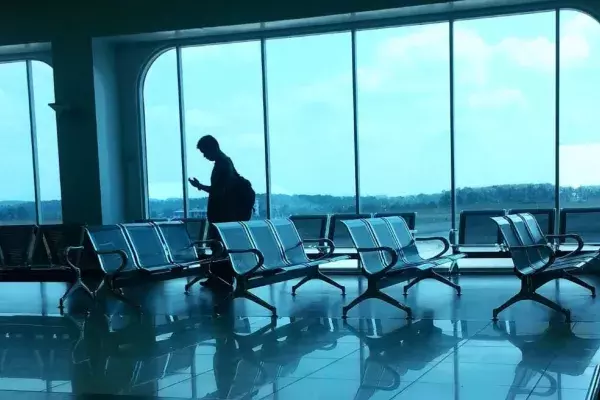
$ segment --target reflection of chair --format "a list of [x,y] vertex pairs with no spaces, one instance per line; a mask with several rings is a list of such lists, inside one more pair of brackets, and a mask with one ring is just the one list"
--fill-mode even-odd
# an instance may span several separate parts
[[[501,340],[507,340],[514,346],[520,349],[522,354],[522,360],[516,367],[512,388],[507,396],[507,400],[517,398],[521,395],[530,393],[531,389],[524,389],[531,380],[541,374],[543,380],[548,380],[547,384],[543,385],[537,384],[538,389],[535,394],[540,397],[549,397],[561,389],[559,381],[550,373],[563,374],[574,376],[580,376],[584,374],[600,346],[600,339],[587,339],[578,337],[571,331],[571,325],[551,320],[547,329],[540,334],[517,335],[514,323],[510,323],[510,327],[494,324],[494,331],[501,333]],[[561,360],[562,355],[568,355],[568,359]],[[567,351],[559,351],[553,352],[557,350],[569,350]],[[572,361],[577,358],[577,362]]]
[[[425,319],[409,323],[388,333],[384,333],[383,321],[377,319],[360,321],[369,323],[356,329],[347,323],[345,327],[367,345],[369,352],[364,364],[361,383],[354,400],[366,400],[373,396],[377,391],[394,391],[400,386],[402,377],[409,370],[419,371],[425,368],[434,359],[458,344],[462,339],[457,337],[444,334],[440,328],[436,327],[432,319]],[[419,359],[411,358],[410,353],[419,352]]]
[[[19,316],[0,316],[0,375],[3,379],[7,378],[16,379],[38,379],[49,382],[54,381],[70,381],[73,371],[71,352],[75,350],[81,338],[81,326],[68,316]],[[24,368],[23,362],[28,363]]]
[[87,351],[87,359],[92,373],[87,382],[74,382],[74,390],[84,392],[109,385],[114,394],[121,393],[125,394],[154,384],[168,374],[179,373],[183,369],[193,367],[196,346],[206,346],[215,347],[214,343],[206,343],[216,337],[211,317],[184,317],[142,314],[129,317],[122,327],[116,317],[111,319],[99,313],[93,313],[85,322],[85,343]]
[[499,227],[514,264],[515,275],[521,280],[521,288],[520,292],[508,300],[502,305],[493,311],[493,319],[497,320],[498,314],[511,305],[522,300],[532,300],[564,314],[569,322],[571,314],[569,310],[565,309],[556,303],[536,292],[538,288],[553,280],[562,278],[567,279],[588,289],[592,292],[592,296],[595,296],[595,288],[570,274],[569,271],[580,269],[593,259],[593,256],[558,259],[552,247],[547,244],[537,243],[526,223],[527,218],[523,218],[519,215],[510,215],[506,217],[497,217],[491,218]]
[[[316,350],[331,350],[335,348],[337,339],[341,333],[338,320],[327,318],[297,318],[291,317],[290,323],[276,328],[274,321],[257,331],[247,335],[236,334],[230,329],[231,334],[229,338],[217,338],[217,343],[215,355],[214,372],[217,385],[217,392],[207,394],[205,398],[238,399],[250,399],[256,394],[261,386],[276,382],[279,378],[288,376],[296,370],[302,357]],[[221,324],[228,319],[223,317]],[[222,327],[223,332],[228,329]]]

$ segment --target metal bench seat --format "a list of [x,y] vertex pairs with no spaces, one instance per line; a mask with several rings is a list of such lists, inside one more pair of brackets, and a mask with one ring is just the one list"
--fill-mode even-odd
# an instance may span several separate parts
[[201,269],[195,278],[186,284],[184,292],[189,293],[189,289],[196,283],[207,276],[208,270],[206,260],[212,256],[212,250],[211,245],[220,245],[215,240],[194,239],[190,231],[188,223],[181,221],[162,221],[154,223],[162,240],[165,245],[170,263],[187,268],[194,268],[198,267]]
[[230,222],[213,224],[218,231],[223,244],[225,253],[229,258],[236,278],[233,290],[229,298],[246,298],[268,309],[276,316],[276,308],[248,291],[250,289],[297,278],[304,278],[291,289],[293,295],[300,286],[313,279],[319,279],[338,288],[345,294],[345,288],[320,272],[319,267],[324,264],[347,259],[348,256],[332,256],[334,249],[333,243],[327,239],[314,239],[315,243],[324,243],[328,249],[317,259],[310,259],[306,253],[304,245],[308,240],[302,241],[294,224],[288,219],[276,219],[274,220],[256,220],[245,222]]
[[216,251],[213,257],[200,260],[192,264],[181,264],[175,263],[168,252],[168,246],[162,241],[162,236],[155,223],[139,223],[115,225],[94,226],[86,228],[86,233],[92,246],[93,252],[97,258],[97,263],[104,276],[102,281],[96,292],[107,288],[109,293],[128,304],[138,307],[125,297],[120,288],[138,283],[146,283],[152,281],[162,281],[206,273],[206,263],[211,263],[213,259],[219,255]]
[[92,292],[82,283],[79,265],[80,253],[82,249],[83,229],[80,225],[45,225],[41,226],[29,225],[0,226],[0,281],[7,282],[64,282],[69,285],[59,301],[59,308],[62,310],[67,297],[77,289],[83,289],[88,296],[92,297]]
[[[404,296],[409,288],[424,279],[431,278],[443,283],[455,289],[460,296],[461,291],[460,286],[453,283],[435,272],[433,268],[444,264],[453,263],[464,256],[461,254],[445,255],[450,248],[450,243],[443,237],[414,238],[411,232],[403,218],[397,216],[391,217],[349,220],[343,221],[350,233],[353,242],[359,254],[361,262],[361,271],[368,280],[367,290],[343,309],[344,319],[349,310],[364,300],[371,298],[377,298],[407,312],[407,318],[412,319],[412,309],[381,291],[383,288],[397,284],[401,280],[405,280],[407,273],[411,273],[416,278],[404,287]],[[416,245],[416,241],[435,241],[442,241],[444,246],[443,250],[433,257],[426,259],[421,256]]]
[[492,218],[499,228],[503,238],[504,244],[508,249],[514,264],[514,272],[521,282],[521,291],[493,311],[493,319],[498,320],[498,314],[516,302],[523,300],[532,300],[564,314],[569,322],[571,317],[571,312],[558,304],[536,292],[541,286],[555,279],[565,279],[577,284],[591,291],[592,296],[595,296],[595,288],[570,273],[570,272],[584,267],[595,258],[594,256],[558,257],[553,247],[534,233],[532,220],[526,215],[517,214],[513,215]]

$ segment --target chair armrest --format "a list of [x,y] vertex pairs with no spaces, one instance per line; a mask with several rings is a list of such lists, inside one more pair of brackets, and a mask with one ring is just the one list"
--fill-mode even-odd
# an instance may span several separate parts
[[242,254],[251,253],[256,256],[258,260],[256,265],[248,271],[241,275],[245,276],[251,275],[259,269],[264,266],[264,255],[257,249],[225,249],[225,254]]
[[63,254],[68,267],[72,268],[73,269],[77,272],[79,271],[79,268],[74,265],[70,258],[70,254],[74,251],[83,251],[84,247],[85,246],[68,246],[63,250]]
[[395,266],[398,261],[398,255],[397,251],[389,247],[377,247],[375,248],[358,248],[356,249],[358,253],[362,253],[379,252],[381,251],[386,252],[390,255],[391,259],[390,263],[387,265],[380,271],[372,275],[379,277],[386,274],[388,270]]
[[421,237],[419,238],[415,238],[415,241],[419,242],[420,241],[440,241],[443,243],[444,247],[442,251],[431,258],[437,258],[441,256],[447,252],[450,248],[451,246],[449,240],[443,237]]
[[328,250],[324,253],[321,257],[317,258],[320,259],[328,257],[332,255],[335,249],[335,245],[333,241],[329,239],[325,238],[320,238],[322,239],[307,239],[302,242],[305,243],[318,243],[316,244],[324,243],[324,245],[319,245],[315,247],[320,250],[324,248]]
[[127,267],[128,259],[128,257],[126,253],[122,250],[109,250],[107,251],[95,251],[96,256],[97,255],[105,255],[116,254],[120,256],[121,260],[121,264],[117,269],[116,271],[111,274],[111,285],[115,285],[114,284],[119,274],[121,274],[123,270]]
[[547,235],[545,236],[549,239],[573,239],[578,242],[577,243],[577,247],[575,250],[560,258],[572,256],[577,254],[581,252],[584,246],[584,244],[583,240],[580,235],[574,234],[563,234],[561,235]]

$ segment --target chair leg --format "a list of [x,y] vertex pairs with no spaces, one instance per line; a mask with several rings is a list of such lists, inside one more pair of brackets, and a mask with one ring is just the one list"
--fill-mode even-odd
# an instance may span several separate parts
[[564,279],[570,281],[583,287],[591,291],[592,298],[596,296],[596,292],[595,287],[591,285],[577,277],[565,271],[563,276],[561,277]]
[[94,300],[94,295],[90,289],[80,280],[78,280],[73,283],[69,285],[62,297],[60,298],[59,303],[59,307],[60,309],[64,308],[64,303],[67,298],[74,292],[78,289],[83,289],[86,294],[90,299]]
[[263,300],[257,296],[247,291],[243,291],[245,292],[239,293],[240,294],[234,296],[234,298],[244,298],[253,302],[267,309],[272,312],[273,317],[277,317],[276,311],[276,307],[275,307]]
[[453,282],[437,273],[431,269],[427,269],[429,270],[423,271],[408,284],[403,287],[404,292],[403,295],[406,296],[409,289],[416,284],[425,279],[431,278],[437,281],[445,284],[453,288],[457,291],[457,295],[461,296],[461,287]]
[[520,292],[515,295],[509,299],[499,307],[493,310],[493,321],[497,321],[498,319],[498,314],[507,308],[516,303],[519,301],[528,299],[528,298],[527,294],[523,292]]
[[319,272],[316,278],[333,286],[341,290],[343,296],[344,294],[345,296],[345,287],[342,285],[338,283],[329,277],[320,272]]
[[406,285],[404,286],[403,291],[403,295],[406,296],[407,296],[407,294],[408,290],[419,282],[424,279],[424,276],[420,276],[415,278]]
[[382,292],[377,289],[368,289],[362,294],[356,298],[349,304],[343,307],[343,314],[342,318],[346,320],[348,311],[354,307],[361,302],[365,300],[373,298],[378,299],[387,303],[393,306],[402,310],[407,313],[407,319],[412,319],[412,309],[408,306],[399,302],[395,299],[388,295]]
[[565,315],[566,317],[566,322],[571,322],[571,311],[562,307],[558,304],[545,297],[544,297],[537,293],[533,293],[529,296],[531,300],[546,306],[552,309]]
[[432,270],[429,271],[431,271],[431,275],[429,277],[437,281],[445,284],[455,289],[459,297],[461,294],[461,287],[448,279],[444,277]]
[[200,276],[196,276],[198,277],[195,277],[185,285],[185,294],[189,294],[190,289],[191,287],[205,277]]
[[302,280],[292,287],[292,295],[294,295],[296,294],[296,290],[303,285],[314,278],[314,276],[305,276]]
[[408,306],[400,302],[388,295],[380,291],[376,291],[373,296],[373,297],[385,302],[389,304],[406,312],[407,314],[407,319],[412,319],[412,309]]
[[343,307],[343,313],[342,318],[345,319],[347,318],[347,314],[349,310],[353,308],[357,305],[363,301],[373,297],[373,296],[371,292],[367,290],[367,291],[363,293],[353,300],[348,305]]

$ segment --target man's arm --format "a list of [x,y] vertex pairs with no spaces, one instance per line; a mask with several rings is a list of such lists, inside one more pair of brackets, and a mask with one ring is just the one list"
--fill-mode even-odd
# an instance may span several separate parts
[[211,187],[206,185],[201,184],[197,179],[198,178],[188,178],[189,183],[197,189],[201,191],[206,191],[204,192],[210,193]]

